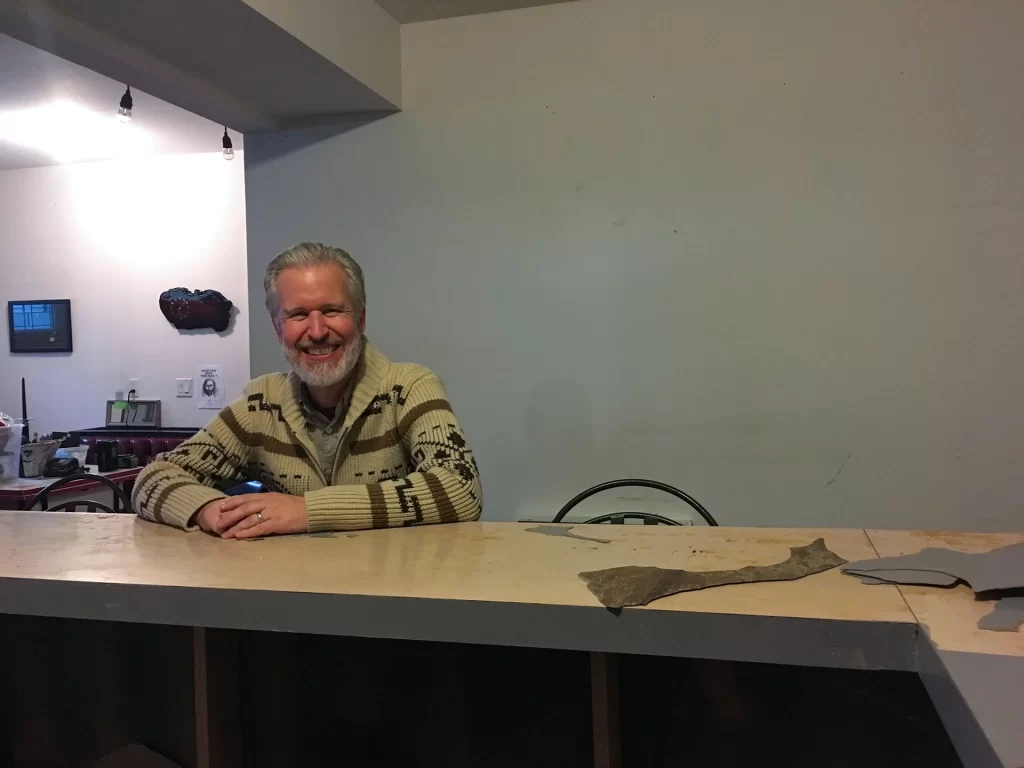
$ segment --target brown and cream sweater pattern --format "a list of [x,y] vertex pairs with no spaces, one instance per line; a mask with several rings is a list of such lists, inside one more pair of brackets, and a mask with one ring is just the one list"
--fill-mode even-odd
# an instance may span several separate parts
[[306,430],[304,413],[288,374],[269,374],[250,381],[242,397],[222,410],[206,427],[177,448],[156,458],[140,475],[133,491],[133,506],[142,518],[193,530],[192,516],[206,503],[225,495],[214,487],[219,480],[237,483],[258,478],[269,490],[305,497],[309,531],[352,530],[475,520],[481,514],[482,498],[478,467],[438,377],[423,366],[392,363],[368,342],[356,371],[357,381],[343,427],[347,431],[330,477],[320,468],[315,447]]

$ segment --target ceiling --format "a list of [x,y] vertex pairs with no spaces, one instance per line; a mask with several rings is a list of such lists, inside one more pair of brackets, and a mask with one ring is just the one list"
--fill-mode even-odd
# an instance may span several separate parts
[[[59,104],[62,110],[54,114],[91,117],[90,127],[108,131],[107,124],[102,118],[109,117],[114,130],[127,127],[132,153],[152,154],[215,152],[221,149],[222,127],[195,114],[133,89],[133,121],[126,126],[118,124],[114,115],[124,89],[123,84],[7,36],[0,34],[0,139],[0,170],[60,164],[66,162],[110,159],[120,156],[125,147],[117,143],[119,133],[109,133],[113,138],[92,147],[80,142],[60,159],[44,151],[12,141],[11,121],[31,114],[25,110],[36,110]],[[242,149],[242,137],[234,131],[229,131],[235,150]],[[52,120],[49,129],[56,130],[63,126],[51,124],[60,120]]]
[[400,23],[408,23],[532,7],[563,2],[569,2],[573,0],[377,0],[378,4],[395,19]]

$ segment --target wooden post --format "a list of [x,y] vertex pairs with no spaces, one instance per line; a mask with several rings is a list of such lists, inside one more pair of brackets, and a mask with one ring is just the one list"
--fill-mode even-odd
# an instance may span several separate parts
[[620,768],[620,745],[618,679],[617,657],[611,653],[590,652],[591,678],[592,718],[594,762],[595,768]]
[[197,627],[193,629],[196,760],[197,768],[237,768],[242,765],[242,752],[238,637],[234,631]]

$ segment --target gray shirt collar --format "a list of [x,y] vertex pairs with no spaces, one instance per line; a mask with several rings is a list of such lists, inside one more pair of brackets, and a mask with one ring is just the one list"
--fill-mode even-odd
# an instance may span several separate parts
[[321,411],[313,400],[306,384],[293,374],[290,378],[296,397],[302,408],[304,416],[309,427],[321,430],[339,425],[344,419],[350,405],[356,381],[356,376],[351,376],[343,392],[341,399],[335,408],[333,415],[326,415]]

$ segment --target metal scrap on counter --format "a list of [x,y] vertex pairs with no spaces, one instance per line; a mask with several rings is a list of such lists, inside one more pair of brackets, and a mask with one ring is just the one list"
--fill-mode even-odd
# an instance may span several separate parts
[[646,605],[653,601],[673,594],[719,586],[745,583],[794,580],[832,569],[848,562],[826,548],[823,538],[819,538],[808,545],[790,548],[791,554],[787,560],[774,564],[742,567],[738,569],[717,571],[693,571],[644,566],[625,566],[579,573],[587,587],[606,608],[617,610],[626,607]]

